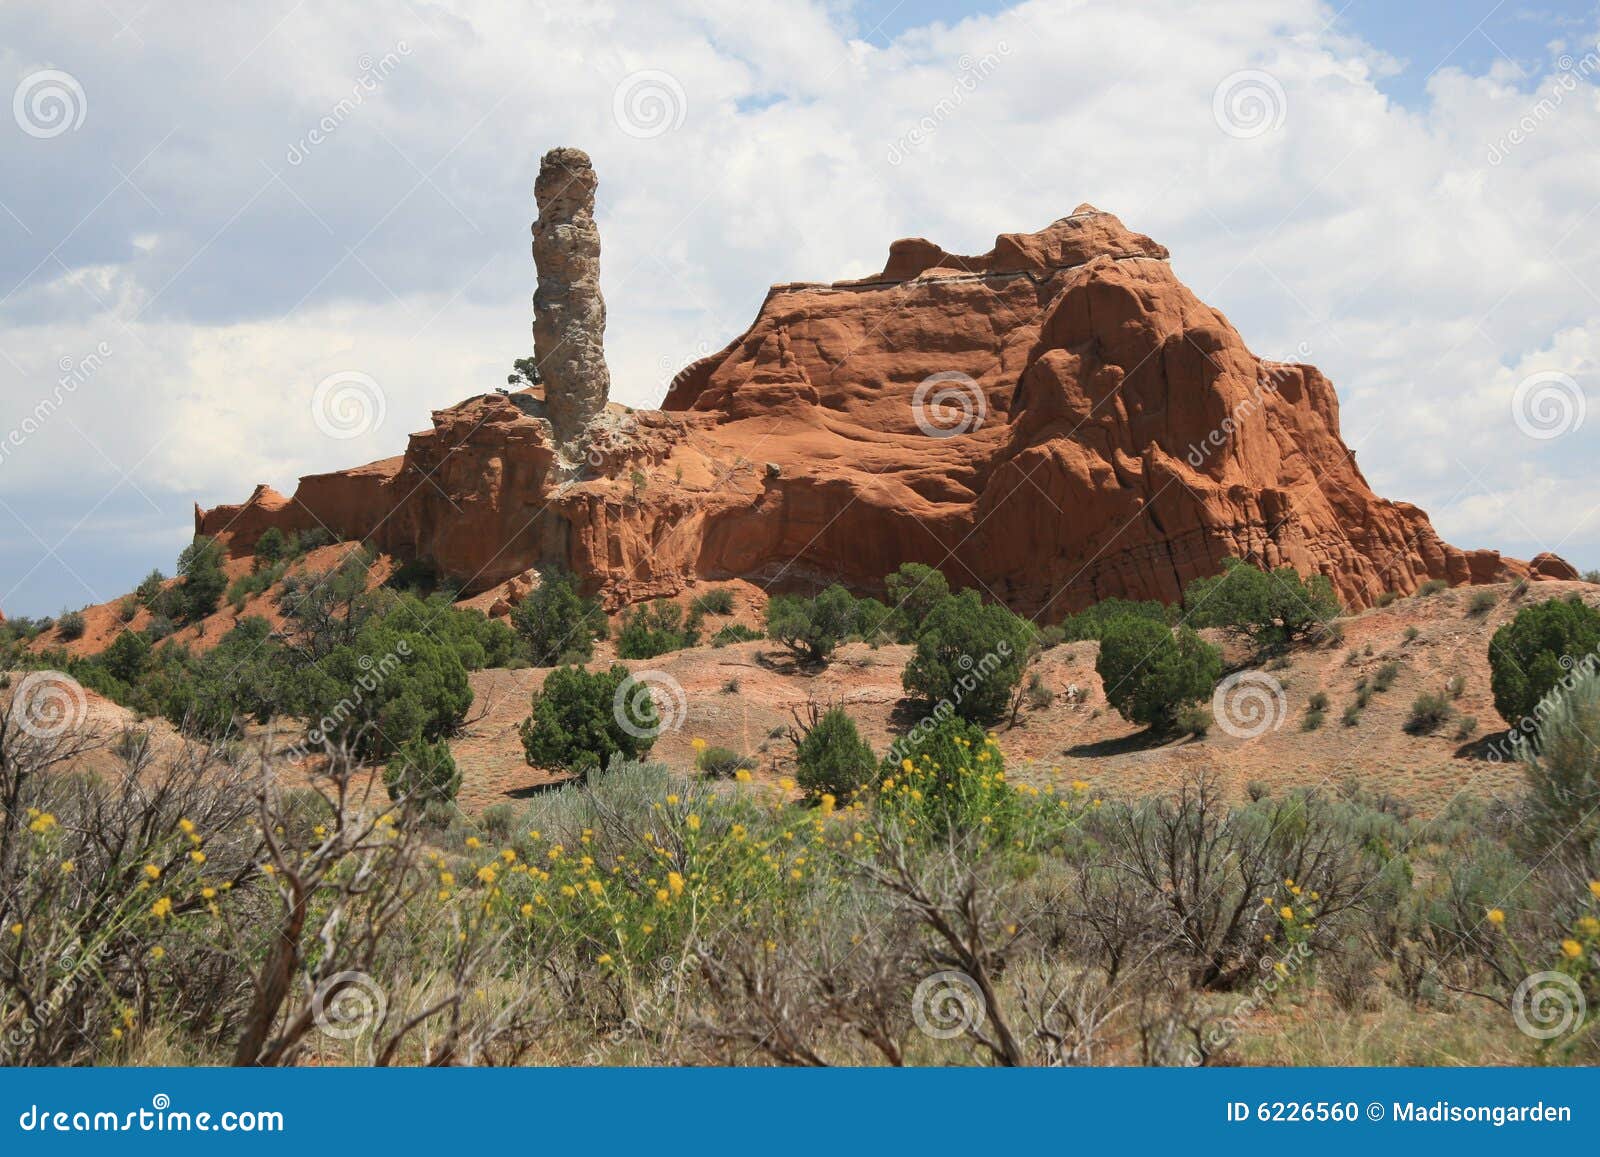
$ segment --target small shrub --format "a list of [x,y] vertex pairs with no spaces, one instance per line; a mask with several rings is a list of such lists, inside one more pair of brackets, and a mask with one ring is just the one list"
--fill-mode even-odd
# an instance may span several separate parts
[[1398,675],[1399,667],[1396,662],[1389,662],[1380,667],[1373,677],[1371,685],[1373,690],[1379,692],[1384,692],[1390,689]]
[[1203,739],[1208,733],[1214,721],[1210,708],[1200,703],[1191,703],[1179,708],[1175,720],[1175,730]]
[[1397,593],[1393,591],[1383,591],[1374,600],[1374,606],[1377,608],[1386,608],[1395,602],[1398,597]]
[[931,705],[949,703],[955,714],[976,723],[991,723],[1005,714],[1022,674],[1034,637],[1030,624],[999,604],[983,603],[971,589],[943,599],[923,620],[915,651],[902,674],[904,690]]
[[1403,638],[1406,643],[1412,642],[1419,636],[1420,632],[1416,626],[1412,625],[1408,625],[1403,632]]
[[62,614],[56,621],[56,632],[59,638],[65,641],[74,641],[82,638],[86,630],[86,621],[84,615],[77,611],[70,611]]
[[1342,723],[1345,727],[1350,728],[1357,726],[1359,722],[1362,710],[1362,706],[1356,703],[1352,703],[1346,707],[1341,718]]
[[700,641],[700,615],[692,609],[686,617],[681,606],[665,599],[658,599],[652,603],[623,612],[621,625],[617,631],[617,654],[626,659],[648,659],[693,646]]
[[119,602],[117,611],[119,619],[124,623],[129,622],[136,617],[140,609],[140,602],[135,595],[131,594],[123,597]]
[[1582,576],[1582,581],[1591,584],[1600,585],[1600,569],[1592,569],[1584,572]]
[[452,803],[457,796],[462,778],[447,744],[444,740],[433,742],[419,737],[403,745],[389,761],[384,770],[384,784],[392,801],[408,797],[425,803]]
[[144,606],[150,606],[162,591],[166,581],[164,574],[158,569],[153,569],[139,584],[135,589],[134,596]]
[[1600,754],[1592,737],[1600,734],[1600,674],[1588,672],[1578,677],[1568,691],[1547,705],[1533,742],[1522,745],[1520,755],[1529,790],[1523,802],[1524,840],[1539,853],[1563,845],[1591,858],[1600,834]]
[[755,765],[754,761],[748,757],[728,748],[719,746],[708,746],[699,753],[696,759],[696,765],[702,772],[717,778],[731,778],[741,769],[753,769]]
[[275,526],[269,528],[261,534],[254,547],[254,568],[269,567],[288,557],[290,553],[288,541],[282,530]]
[[901,642],[913,642],[923,623],[936,606],[951,593],[947,579],[941,571],[927,565],[916,563],[905,563],[885,579],[888,604],[893,608]]
[[1180,627],[1175,634],[1167,625],[1130,617],[1109,624],[1104,634],[1096,664],[1109,703],[1130,721],[1144,723],[1159,730],[1173,726],[1180,708],[1209,696],[1221,672],[1221,653],[1186,627]]
[[813,799],[828,794],[842,799],[870,783],[876,761],[871,748],[861,739],[854,720],[841,708],[836,706],[828,709],[801,739],[796,752],[797,782]]
[[1029,678],[1026,692],[1029,705],[1034,709],[1041,710],[1050,707],[1054,698],[1054,692],[1045,682],[1041,673],[1035,671]]
[[99,663],[113,678],[130,685],[138,682],[145,672],[150,660],[151,645],[145,635],[124,629],[99,656]]
[[1456,741],[1464,741],[1471,738],[1478,731],[1478,719],[1474,716],[1465,716],[1460,721],[1455,736]]
[[1323,724],[1325,717],[1325,709],[1311,709],[1306,711],[1301,722],[1301,731],[1311,731],[1319,729]]
[[222,548],[213,538],[198,536],[179,556],[177,568],[181,583],[177,590],[179,598],[179,611],[185,622],[193,622],[216,612],[229,581],[224,570]]
[[634,760],[649,752],[660,724],[659,714],[646,685],[632,680],[628,669],[617,663],[607,671],[591,673],[575,666],[557,668],[548,676],[543,687],[533,695],[531,715],[522,724],[521,735],[528,764],[569,770],[585,777],[609,764],[615,754]]
[[1468,601],[1467,612],[1469,616],[1481,617],[1487,614],[1496,604],[1498,600],[1497,595],[1492,590],[1480,589],[1472,594]]
[[1444,695],[1434,692],[1424,692],[1416,697],[1404,726],[1406,733],[1414,735],[1432,735],[1456,714]]
[[510,613],[511,624],[526,645],[530,661],[537,666],[550,666],[565,662],[585,660],[591,656],[595,639],[604,636],[606,629],[604,616],[596,601],[582,597],[578,592],[575,578],[569,574],[553,572],[544,576],[539,586],[528,594]]
[[1304,578],[1292,567],[1285,566],[1266,572],[1238,559],[1226,559],[1220,576],[1193,581],[1184,592],[1184,603],[1194,627],[1217,626],[1247,638],[1259,651],[1278,648],[1321,632],[1343,610],[1328,578],[1318,573]]
[[721,689],[724,694],[738,694],[741,685],[738,677],[732,677],[724,681]]
[[176,632],[176,626],[170,619],[155,613],[143,628],[142,633],[149,642],[153,643],[158,642],[170,636]]
[[1522,608],[1512,621],[1496,630],[1489,646],[1491,684],[1496,707],[1507,722],[1515,725],[1519,720],[1534,715],[1542,700],[1567,678],[1574,665],[1600,648],[1600,613],[1575,597],[1568,599],[1555,599]]
[[1060,624],[1053,624],[1040,630],[1039,635],[1039,646],[1041,651],[1050,649],[1068,640],[1065,628]]
[[710,642],[713,647],[721,647],[735,643],[758,640],[764,637],[761,632],[757,631],[742,624],[733,623],[724,625],[712,635]]
[[1466,681],[1464,676],[1458,674],[1453,676],[1448,680],[1446,690],[1451,699],[1459,699],[1465,691]]
[[1246,783],[1245,788],[1248,798],[1253,802],[1259,802],[1270,794],[1269,788],[1263,781],[1251,780]]
[[1448,589],[1449,583],[1442,579],[1429,579],[1419,586],[1416,593],[1418,597],[1429,597],[1444,590]]
[[131,765],[137,763],[149,748],[151,735],[148,729],[131,727],[123,727],[118,733],[112,744],[112,751],[120,759]]
[[728,588],[717,588],[696,597],[691,604],[691,610],[704,614],[727,615],[732,613],[734,608],[733,594]]
[[1308,710],[1321,712],[1326,710],[1329,705],[1329,697],[1326,692],[1319,690],[1311,695],[1308,700],[1307,705]]
[[783,645],[803,659],[812,662],[825,662],[841,642],[854,632],[856,620],[856,599],[843,587],[835,583],[812,599],[790,595],[776,596],[769,601],[766,611],[767,636]]

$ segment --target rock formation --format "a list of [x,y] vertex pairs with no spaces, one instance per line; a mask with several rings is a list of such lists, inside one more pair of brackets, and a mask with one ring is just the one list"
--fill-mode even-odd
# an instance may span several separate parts
[[559,447],[566,451],[578,447],[590,422],[606,408],[610,382],[603,346],[606,313],[599,282],[600,235],[593,217],[597,177],[587,154],[574,148],[556,148],[543,156],[534,189],[539,215],[532,229],[532,251],[537,270],[533,331],[536,359],[545,388],[548,415]]
[[[1559,558],[1528,564],[1444,544],[1420,509],[1374,495],[1341,439],[1335,391],[1314,366],[1261,360],[1220,313],[1199,301],[1172,273],[1165,248],[1087,205],[1037,233],[1001,235],[990,253],[961,257],[919,238],[894,243],[882,273],[856,282],[774,285],[749,331],[677,375],[662,410],[588,426],[593,476],[557,484],[556,453],[605,399],[597,320],[599,297],[593,285],[592,173],[582,155],[560,150],[545,159],[535,250],[567,221],[584,242],[555,247],[549,303],[540,259],[541,358],[571,330],[575,336],[545,363],[551,409],[568,404],[555,438],[518,396],[482,395],[440,412],[400,458],[303,480],[293,500],[262,490],[243,506],[197,512],[197,528],[246,551],[265,526],[326,526],[344,537],[370,539],[400,557],[429,557],[470,594],[496,588],[542,562],[566,565],[611,606],[677,593],[698,580],[744,576],[777,591],[836,581],[873,593],[901,562],[925,562],[1045,623],[1108,596],[1173,600],[1229,555],[1326,574],[1348,606],[1367,606],[1385,591],[1407,592],[1431,577],[1462,583],[1570,574]],[[569,187],[545,183],[558,170],[580,175]]]

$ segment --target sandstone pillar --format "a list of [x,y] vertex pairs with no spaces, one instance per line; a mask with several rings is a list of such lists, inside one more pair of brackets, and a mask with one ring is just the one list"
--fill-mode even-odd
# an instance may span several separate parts
[[548,415],[560,449],[577,451],[587,425],[605,409],[609,391],[609,374],[604,355],[605,307],[599,284],[600,239],[593,215],[597,178],[587,153],[574,148],[556,148],[543,156],[534,191],[539,214],[532,228],[532,251],[537,270],[533,331],[536,358],[545,389]]

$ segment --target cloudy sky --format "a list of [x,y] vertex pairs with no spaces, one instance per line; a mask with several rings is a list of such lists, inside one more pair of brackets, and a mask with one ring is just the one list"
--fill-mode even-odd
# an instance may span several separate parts
[[[922,234],[956,250],[983,251],[998,231],[1035,230],[1087,200],[1166,244],[1187,284],[1227,314],[1259,354],[1316,362],[1340,389],[1346,437],[1378,492],[1424,506],[1448,541],[1525,556],[1547,549],[1600,568],[1600,411],[1600,261],[1600,17],[1591,3],[1250,0],[1033,0],[1024,4],[823,0],[364,0],[347,4],[9,0],[0,11],[0,88],[13,96],[0,147],[0,610],[39,615],[122,594],[152,566],[169,568],[192,528],[191,504],[241,500],[261,480],[288,492],[299,475],[392,455],[434,409],[502,383],[512,358],[529,353],[531,189],[540,153],[559,143],[585,147],[597,165],[614,398],[652,406],[677,367],[742,331],[771,281],[852,277],[877,269],[891,238]],[[350,430],[318,410],[318,384],[331,379],[380,391],[384,406]]]

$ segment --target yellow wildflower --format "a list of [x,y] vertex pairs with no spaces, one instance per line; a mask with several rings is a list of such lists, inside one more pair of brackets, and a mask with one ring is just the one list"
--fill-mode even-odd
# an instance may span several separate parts
[[194,850],[189,854],[190,858],[194,863],[199,864],[205,863],[207,858],[205,852],[198,850]]
[[1575,940],[1567,939],[1563,941],[1561,946],[1563,954],[1569,958],[1576,958],[1582,955],[1583,950],[1581,945]]
[[741,767],[735,771],[735,780],[741,783],[748,783],[752,782],[752,776],[750,771],[746,768]]
[[1294,916],[1293,908],[1285,904],[1279,911],[1280,917],[1285,920],[1292,920]]
[[146,864],[143,869],[143,872],[146,877],[152,880],[159,878],[161,874],[161,870],[156,864]]
[[75,861],[71,860],[63,860],[60,866],[60,870],[64,873],[72,873],[75,869]]
[[669,889],[674,896],[680,895],[684,889],[684,878],[680,873],[673,871],[668,874],[667,880]]
[[173,907],[172,900],[168,897],[161,897],[151,906],[151,913],[159,919],[164,919],[171,915]]
[[151,949],[150,954],[152,959],[159,960],[165,956],[165,951],[164,947],[160,945],[156,945]]
[[701,827],[701,821],[699,815],[691,813],[687,818],[686,822],[689,829],[694,832],[698,832]]
[[468,836],[465,842],[466,847],[473,849],[479,849],[482,845],[481,840],[475,836]]
[[1503,926],[1506,918],[1504,911],[1498,908],[1494,908],[1487,912],[1486,919],[1493,925],[1497,927]]

